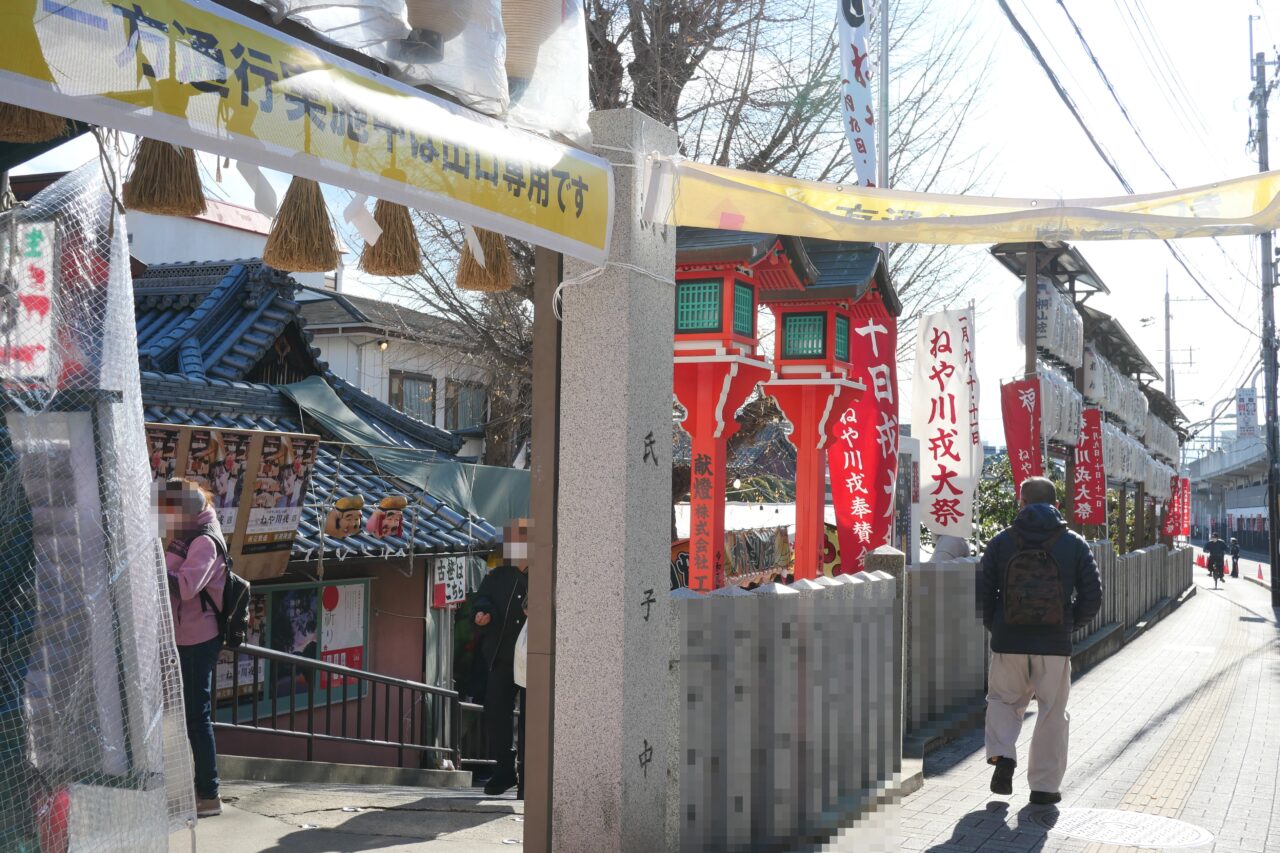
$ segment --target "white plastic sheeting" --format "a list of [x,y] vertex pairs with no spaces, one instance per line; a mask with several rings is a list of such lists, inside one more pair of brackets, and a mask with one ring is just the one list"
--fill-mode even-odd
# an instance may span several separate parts
[[[1038,280],[1036,297],[1037,319],[1037,346],[1070,367],[1081,367],[1084,348],[1084,337],[1083,322],[1070,299],[1061,293],[1047,278],[1042,277]],[[1026,338],[1025,323],[1025,286],[1018,290],[1018,339],[1020,344],[1025,344]]]
[[[504,4],[530,7],[525,17],[534,23],[518,28],[508,12],[508,83],[511,101],[509,115],[511,123],[534,130],[559,134],[578,144],[588,144],[591,136],[587,121],[591,108],[588,75],[588,54],[584,5],[582,0],[527,0],[519,4]],[[536,55],[530,77],[521,76],[527,69],[515,67],[523,55],[531,59]],[[537,40],[536,51],[528,49],[523,43]]]
[[1074,446],[1078,443],[1082,424],[1082,397],[1073,384],[1059,373],[1042,364],[1038,368],[1041,391],[1041,427],[1044,440]]
[[0,511],[5,522],[0,527],[0,850],[166,850],[169,831],[194,819],[192,776],[181,701],[181,687],[145,448],[126,228],[107,188],[102,165],[95,160],[38,194],[28,206],[0,215]]
[[1083,361],[1085,390],[1084,395],[1088,402],[1098,406],[1124,423],[1132,434],[1142,436],[1147,428],[1149,408],[1148,400],[1135,380],[1122,374],[1110,361],[1098,354],[1091,345],[1085,348]]

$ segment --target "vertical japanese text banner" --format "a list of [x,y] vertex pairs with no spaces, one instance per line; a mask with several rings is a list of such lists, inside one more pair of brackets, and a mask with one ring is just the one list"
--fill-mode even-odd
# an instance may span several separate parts
[[973,308],[945,311],[923,317],[919,326],[913,382],[913,428],[923,444],[920,475],[923,524],[934,533],[968,537],[973,531],[972,513],[976,486],[982,467],[983,455],[978,428],[978,382],[976,369]]
[[1181,528],[1181,535],[1185,537],[1190,536],[1190,525],[1191,503],[1190,483],[1188,478],[1181,478],[1181,487],[1179,490],[1180,506],[1179,513],[1179,521]]
[[1080,440],[1075,449],[1075,462],[1073,490],[1073,504],[1076,523],[1081,524],[1106,524],[1106,488],[1101,425],[1101,410],[1094,408],[1087,408],[1082,411],[1083,425]]
[[1042,407],[1039,377],[1034,376],[1008,383],[1002,383],[1001,390],[1002,413],[1008,454],[1015,488],[1015,495],[1019,495],[1022,482],[1029,477],[1043,476],[1042,421]]
[[868,18],[866,0],[838,0],[838,26],[837,37],[840,43],[841,78],[841,118],[853,157],[859,184],[871,187],[875,185],[877,171],[872,96],[870,85],[872,65],[868,56],[865,37]]
[[897,320],[878,308],[865,318],[853,318],[850,338],[851,362],[859,367],[855,377],[864,383],[868,391],[860,400],[839,414],[838,440],[829,445],[827,454],[839,546],[839,565],[836,574],[862,571],[865,555],[876,548],[891,542],[894,518],[894,497],[897,473],[898,418],[896,362]]

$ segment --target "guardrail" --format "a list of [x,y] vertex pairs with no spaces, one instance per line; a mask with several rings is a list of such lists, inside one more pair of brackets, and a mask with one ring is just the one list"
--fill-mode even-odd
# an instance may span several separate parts
[[[316,742],[349,743],[396,749],[397,766],[405,766],[405,755],[437,754],[457,767],[465,765],[490,765],[492,761],[464,758],[460,749],[463,735],[462,713],[482,713],[482,706],[462,701],[456,691],[251,645],[243,645],[229,652],[233,655],[230,706],[215,713],[214,730],[254,732],[306,740],[306,761],[315,760]],[[249,672],[259,676],[247,685],[241,678],[241,660],[249,658]],[[242,700],[243,687],[249,687],[249,702]],[[299,675],[306,687],[299,691]],[[281,683],[290,686],[285,692],[280,689]]]

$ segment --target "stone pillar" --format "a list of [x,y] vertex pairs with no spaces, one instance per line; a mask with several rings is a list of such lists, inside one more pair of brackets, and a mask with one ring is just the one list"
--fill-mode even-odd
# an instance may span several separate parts
[[893,662],[892,684],[893,691],[892,702],[889,706],[892,717],[890,729],[892,733],[889,769],[894,779],[902,770],[902,744],[904,727],[902,698],[904,691],[903,678],[905,670],[903,657],[906,645],[904,632],[906,575],[904,553],[889,546],[881,546],[867,555],[865,562],[866,571],[872,576],[882,573],[894,579],[894,597],[892,635],[894,641],[889,651]]
[[[632,109],[592,113],[591,130],[602,154],[625,167],[615,170],[615,208],[610,264],[598,278],[564,289],[561,343],[560,423],[552,776],[551,849],[605,853],[647,853],[665,848],[669,731],[667,701],[670,516],[674,289],[671,285],[613,263],[629,263],[663,280],[674,277],[676,231],[640,222],[643,169],[635,167],[647,152],[672,153],[677,149],[673,132]],[[587,272],[587,265],[565,259],[566,278]]]

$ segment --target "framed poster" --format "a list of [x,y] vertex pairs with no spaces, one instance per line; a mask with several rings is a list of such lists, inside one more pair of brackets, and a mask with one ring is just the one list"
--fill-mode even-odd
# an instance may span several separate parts
[[[230,650],[225,649],[220,652],[215,671],[215,702],[231,701],[233,694],[238,698],[248,697],[261,698],[266,679],[266,661],[242,655],[238,658],[238,677],[233,674],[232,668],[235,657]],[[250,619],[246,644],[262,646],[267,616],[267,596],[263,593],[253,593],[250,598]]]
[[198,429],[191,432],[187,458],[187,477],[202,483],[212,494],[219,523],[224,533],[236,531],[253,433],[226,430]]
[[180,447],[185,433],[180,428],[161,425],[147,425],[145,430],[148,449],[148,455],[153,481],[164,481],[176,477],[179,470]]
[[[322,621],[320,652],[320,660],[356,669],[363,669],[363,655],[366,633],[365,624],[366,602],[366,590],[364,584],[329,584],[321,589]],[[340,687],[355,681],[345,676],[331,676],[327,673],[321,673],[321,687]]]
[[318,450],[319,437],[266,432],[262,437],[262,442],[255,471],[253,494],[244,527],[244,537],[237,565],[250,580],[276,576],[284,571],[295,539]]
[[[316,659],[319,633],[318,586],[309,586],[272,592],[270,611],[270,648],[289,654]],[[276,666],[273,682],[273,693],[278,696],[287,696],[292,693],[308,693],[309,679],[307,671],[300,669],[295,673],[284,667]]]

